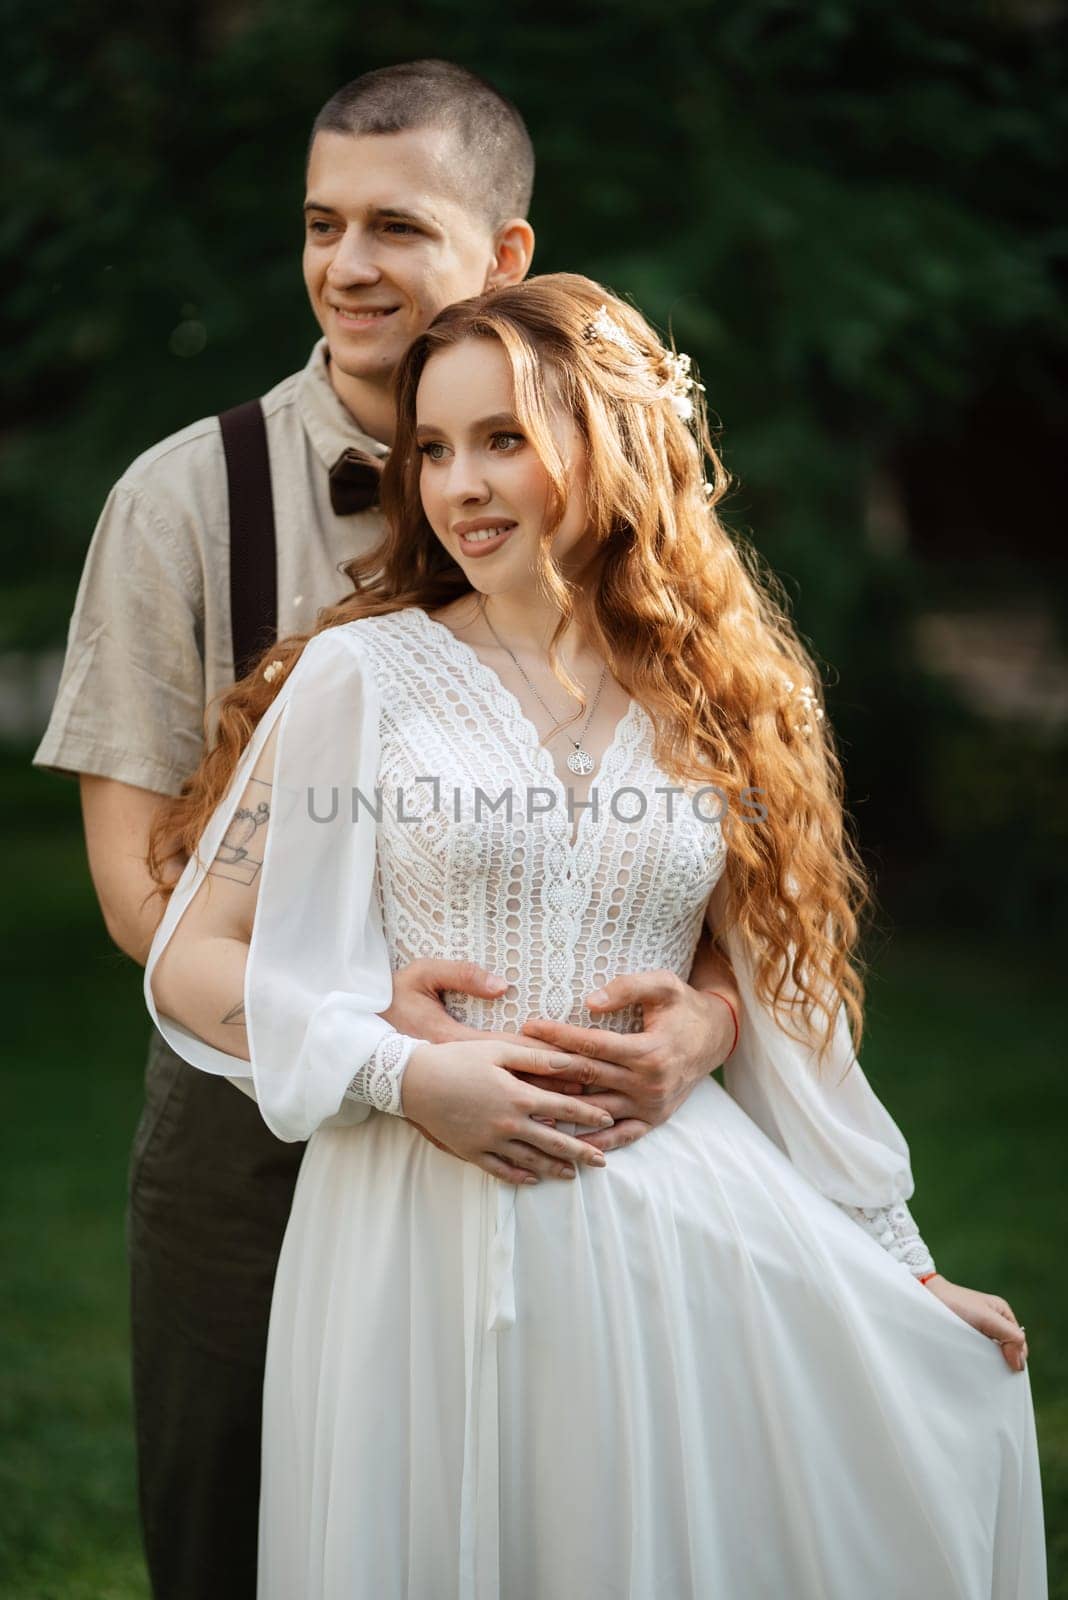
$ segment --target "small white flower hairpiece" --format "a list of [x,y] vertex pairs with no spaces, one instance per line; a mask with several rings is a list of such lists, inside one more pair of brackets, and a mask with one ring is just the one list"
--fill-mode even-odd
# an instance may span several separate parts
[[677,415],[684,421],[689,422],[694,416],[693,391],[704,392],[705,386],[697,382],[692,372],[692,359],[687,353],[677,351],[668,353],[666,359],[669,371],[669,376],[661,392]]
[[802,722],[793,724],[794,731],[807,735],[813,733],[813,723],[808,719],[813,718],[818,722],[824,719],[824,709],[817,704],[816,693],[810,685],[805,684],[798,687],[786,675],[781,675],[780,680],[787,696],[797,696],[801,703]]
[[640,357],[642,353],[638,347],[611,315],[606,304],[602,304],[597,313],[585,327],[584,336],[587,341],[601,339],[613,344],[636,357]]
[[265,681],[270,684],[274,682],[276,678],[284,672],[284,664],[282,660],[277,659],[270,662],[263,670],[262,674]]
[[[657,397],[666,399],[677,416],[687,422],[692,420],[694,413],[693,391],[704,392],[704,386],[693,377],[691,356],[683,352],[668,352],[665,359],[669,375],[657,390]],[[587,342],[601,340],[611,344],[637,359],[647,359],[639,347],[612,316],[606,304],[602,304],[595,315],[585,327],[584,336]]]

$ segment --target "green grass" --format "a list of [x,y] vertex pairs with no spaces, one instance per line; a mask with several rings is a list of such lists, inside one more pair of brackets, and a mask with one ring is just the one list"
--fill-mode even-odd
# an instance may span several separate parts
[[147,1595],[136,1516],[127,1354],[127,1302],[123,1213],[127,1151],[139,1110],[140,1076],[148,1030],[140,996],[140,971],[113,949],[104,934],[86,871],[73,785],[43,778],[15,785],[24,804],[12,815],[13,794],[3,806],[7,847],[2,1004],[6,1036],[5,1113],[0,1124],[0,1251],[5,1289],[0,1321],[0,1589],[6,1600],[129,1600]]
[[880,959],[869,997],[870,1038],[862,1049],[865,1069],[909,1138],[917,1187],[912,1208],[941,1270],[956,1282],[1005,1296],[1028,1331],[1030,1381],[1036,1409],[1049,1556],[1051,1600],[1068,1600],[1068,1349],[1063,1334],[1068,1313],[1068,1282],[1064,1270],[1064,1231],[1068,1215],[1068,1163],[1065,1159],[1068,1099],[1064,1062],[1063,951],[995,948],[987,941],[913,934],[899,937]]
[[[6,825],[5,965],[2,999],[8,1055],[0,1133],[0,1264],[6,1289],[0,1309],[0,1589],[6,1600],[142,1600],[147,1594],[137,1530],[127,1360],[127,1309],[123,1221],[127,1152],[138,1113],[147,1024],[140,996],[140,972],[112,949],[103,933],[85,868],[73,785],[8,767],[8,793],[0,813]],[[1006,1295],[1028,1328],[1044,1480],[1053,1600],[1068,1600],[1068,1355],[1060,1333],[1067,1312],[1062,1237],[1066,1216],[1064,1141],[1068,1084],[1058,1069],[1064,1028],[1061,954],[907,930],[880,956],[871,994],[864,1067],[910,1139],[917,1182],[915,1213],[942,1269],[957,1281]]]

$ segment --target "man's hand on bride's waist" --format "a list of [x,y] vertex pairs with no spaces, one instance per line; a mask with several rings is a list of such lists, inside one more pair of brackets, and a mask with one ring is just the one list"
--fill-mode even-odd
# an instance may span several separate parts
[[513,1065],[509,1070],[531,1084],[553,1077],[553,1088],[565,1095],[584,1094],[615,1118],[613,1128],[579,1136],[606,1153],[630,1144],[673,1115],[699,1081],[719,1066],[731,1049],[734,1036],[730,1008],[709,991],[714,980],[718,996],[726,995],[737,1013],[740,1000],[729,969],[714,953],[699,952],[692,978],[703,985],[696,989],[667,970],[621,976],[585,999],[589,1011],[607,1016],[635,1003],[642,1006],[644,1026],[640,1033],[617,1033],[605,1028],[582,1028],[546,1019],[529,1018],[518,1035],[471,1028],[453,1018],[443,1005],[443,992],[460,992],[487,999],[500,999],[509,983],[475,963],[432,959],[416,960],[394,974],[393,1001],[383,1017],[402,1033],[440,1043],[468,1040],[500,1040],[534,1049],[546,1043],[585,1059],[582,1078],[540,1072],[528,1076]]
[[523,1036],[590,1059],[583,1077],[583,1094],[614,1117],[613,1128],[579,1136],[605,1153],[634,1142],[655,1126],[667,1121],[689,1095],[696,1084],[716,1069],[730,1053],[735,1036],[731,1005],[738,1011],[738,994],[729,975],[717,985],[717,993],[693,988],[668,969],[622,976],[585,998],[589,1012],[606,1015],[635,1004],[642,1006],[643,1030],[637,1033],[618,1033],[597,1027],[585,1028],[543,1019],[529,1019],[523,1026]]

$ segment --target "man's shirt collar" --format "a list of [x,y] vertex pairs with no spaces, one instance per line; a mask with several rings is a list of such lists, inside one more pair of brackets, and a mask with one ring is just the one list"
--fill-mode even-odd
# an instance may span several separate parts
[[345,450],[354,448],[382,458],[388,455],[388,446],[364,433],[334,390],[329,377],[327,340],[323,338],[316,343],[298,381],[297,402],[303,426],[317,453],[329,471]]

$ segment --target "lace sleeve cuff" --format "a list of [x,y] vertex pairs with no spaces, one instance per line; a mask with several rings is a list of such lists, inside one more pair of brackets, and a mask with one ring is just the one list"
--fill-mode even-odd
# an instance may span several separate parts
[[901,1202],[885,1208],[861,1208],[840,1204],[840,1208],[855,1221],[897,1260],[907,1267],[914,1276],[919,1277],[935,1271],[935,1263],[906,1204]]
[[403,1116],[402,1099],[402,1083],[403,1075],[412,1051],[424,1041],[394,1031],[385,1036],[373,1050],[369,1058],[354,1076],[345,1092],[345,1099],[361,1101],[380,1111]]

